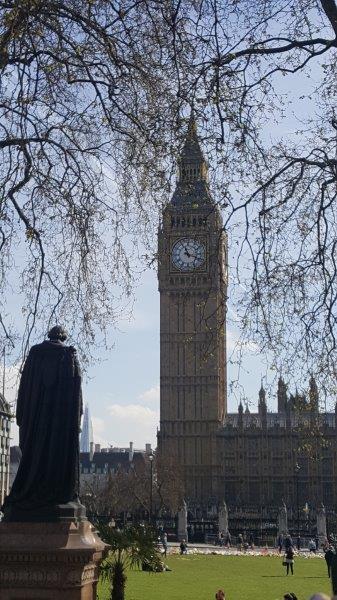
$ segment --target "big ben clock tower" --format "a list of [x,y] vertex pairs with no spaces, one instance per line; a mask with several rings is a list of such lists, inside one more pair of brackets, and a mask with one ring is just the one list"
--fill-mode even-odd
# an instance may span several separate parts
[[198,140],[195,121],[192,114],[179,163],[179,174],[176,189],[171,200],[164,210],[159,236],[159,260],[158,273],[160,297],[160,429],[158,433],[158,449],[163,459],[167,456],[174,459],[181,470],[184,483],[184,493],[187,501],[202,505],[221,496],[218,481],[220,474],[216,452],[216,432],[222,424],[226,411],[226,349],[227,239],[223,226],[220,212],[209,192],[207,166]]

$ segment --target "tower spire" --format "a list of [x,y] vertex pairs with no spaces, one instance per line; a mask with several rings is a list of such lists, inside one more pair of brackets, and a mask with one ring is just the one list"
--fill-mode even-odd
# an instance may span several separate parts
[[189,207],[197,208],[206,204],[213,204],[208,187],[208,167],[201,148],[197,130],[197,125],[194,111],[192,107],[185,139],[178,162],[178,171],[177,186],[172,198],[172,204],[176,207],[184,208]]
[[208,181],[208,168],[199,141],[194,110],[192,107],[190,115],[187,132],[183,148],[180,156],[179,165],[179,181],[183,183],[190,183],[194,181]]

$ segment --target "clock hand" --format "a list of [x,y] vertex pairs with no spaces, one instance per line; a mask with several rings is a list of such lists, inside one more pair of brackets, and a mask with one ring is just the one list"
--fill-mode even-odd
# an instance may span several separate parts
[[187,249],[187,247],[184,247],[184,254],[189,258],[193,258],[191,259],[197,260],[198,258],[198,256],[194,254],[191,254]]

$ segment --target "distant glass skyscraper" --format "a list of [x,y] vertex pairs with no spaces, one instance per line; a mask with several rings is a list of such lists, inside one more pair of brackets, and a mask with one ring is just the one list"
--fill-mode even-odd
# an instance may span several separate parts
[[82,424],[82,430],[80,438],[80,452],[85,452],[90,453],[90,444],[93,443],[93,431],[88,404],[86,404],[85,407]]

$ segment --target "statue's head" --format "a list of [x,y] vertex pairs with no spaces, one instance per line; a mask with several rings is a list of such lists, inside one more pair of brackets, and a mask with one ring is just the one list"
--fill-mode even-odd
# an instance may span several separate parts
[[52,327],[48,333],[48,338],[52,341],[60,341],[64,342],[67,338],[68,337],[66,332],[64,328],[60,326],[56,326]]

